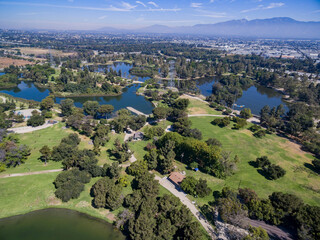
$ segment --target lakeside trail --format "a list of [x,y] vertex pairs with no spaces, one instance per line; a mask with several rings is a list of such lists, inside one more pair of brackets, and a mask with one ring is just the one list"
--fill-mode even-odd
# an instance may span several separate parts
[[24,176],[35,175],[44,174],[48,173],[59,172],[63,171],[63,169],[55,169],[51,170],[37,171],[33,172],[19,173],[8,174],[0,176],[0,178],[6,178],[15,177]]

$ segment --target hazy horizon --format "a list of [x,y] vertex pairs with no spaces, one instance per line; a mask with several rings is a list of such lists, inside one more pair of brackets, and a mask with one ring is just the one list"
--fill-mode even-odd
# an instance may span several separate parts
[[100,28],[109,27],[121,29],[135,29],[153,25],[164,25],[172,27],[181,26],[192,26],[198,24],[210,24],[232,20],[243,19],[251,20],[256,19],[262,19],[278,17],[288,17],[300,21],[320,21],[320,1],[314,0],[301,1],[297,0],[282,0],[278,1],[260,0],[248,0],[244,1],[236,0],[218,0],[186,1],[178,0],[173,2],[168,0],[162,1],[140,1],[132,0],[128,1],[100,0],[87,1],[81,0],[68,0],[48,1],[44,2],[39,0],[23,0],[21,1],[0,1],[0,28],[9,29],[40,29],[63,30],[96,30]]

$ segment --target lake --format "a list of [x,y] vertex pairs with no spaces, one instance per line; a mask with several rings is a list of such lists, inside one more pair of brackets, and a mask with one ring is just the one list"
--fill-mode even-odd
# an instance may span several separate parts
[[32,212],[22,215],[1,219],[0,220],[0,239],[7,240],[84,240],[92,239],[97,240],[124,240],[125,238],[122,233],[114,229],[111,223],[71,210],[51,208]]
[[96,70],[94,71],[97,72],[104,73],[106,70],[111,68],[116,71],[119,72],[120,69],[121,71],[121,77],[126,78],[128,78],[144,82],[149,79],[151,78],[149,77],[140,77],[133,75],[131,75],[129,71],[133,66],[133,65],[128,63],[122,62],[115,62],[111,65],[98,65]]
[[[269,108],[276,107],[281,104],[283,104],[286,111],[288,111],[288,108],[285,103],[282,99],[282,94],[273,89],[262,86],[252,86],[246,90],[243,90],[243,93],[241,97],[237,99],[236,104],[239,105],[244,105],[244,108],[250,108],[253,114],[259,115],[260,111],[265,105],[269,105],[271,107]],[[205,96],[210,96],[212,93],[212,86],[216,79],[201,79],[196,81],[197,85],[200,90],[201,94]],[[242,108],[235,107],[236,110],[241,110]]]
[[[153,107],[152,103],[145,99],[144,96],[136,95],[136,91],[140,86],[139,84],[135,84],[130,86],[123,89],[123,93],[121,95],[117,96],[90,97],[75,97],[71,98],[75,101],[75,106],[82,107],[83,103],[87,101],[97,101],[101,104],[109,104],[113,105],[116,111],[123,108],[130,106],[146,114],[151,114]],[[48,89],[40,88],[36,86],[31,82],[26,82],[22,81],[15,87],[11,88],[1,89],[0,92],[8,94],[12,96],[26,99],[30,100],[41,101],[48,96],[50,92]],[[64,98],[56,98],[55,101],[59,104]]]

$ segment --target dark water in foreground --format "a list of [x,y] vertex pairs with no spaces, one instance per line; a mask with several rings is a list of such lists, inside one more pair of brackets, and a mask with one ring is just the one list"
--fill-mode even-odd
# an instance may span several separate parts
[[0,239],[3,240],[124,240],[125,238],[121,233],[114,229],[112,225],[104,221],[75,211],[64,209],[55,209],[47,209],[36,211],[23,215],[0,219]]
[[[244,91],[241,97],[237,99],[236,104],[239,105],[244,105],[244,108],[250,108],[253,114],[259,115],[260,111],[265,105],[269,105],[271,107],[269,108],[276,107],[281,104],[283,104],[286,111],[288,111],[288,108],[285,103],[282,99],[282,94],[270,88],[262,86],[252,86]],[[197,80],[197,85],[200,90],[201,94],[205,96],[210,96],[212,93],[212,86],[216,80],[211,78],[212,79],[205,79]],[[243,108],[235,107],[236,110],[240,110]]]

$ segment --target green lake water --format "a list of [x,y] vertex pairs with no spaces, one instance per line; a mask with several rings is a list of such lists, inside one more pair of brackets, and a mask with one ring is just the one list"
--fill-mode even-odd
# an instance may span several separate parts
[[3,240],[124,240],[125,238],[122,233],[115,229],[110,223],[87,215],[79,212],[65,209],[60,209],[52,208],[32,212],[22,215],[0,219],[0,239]]

